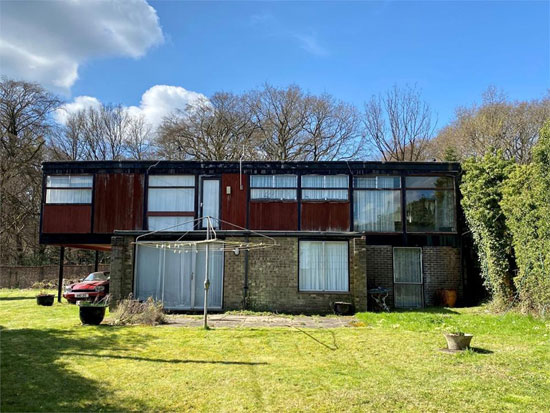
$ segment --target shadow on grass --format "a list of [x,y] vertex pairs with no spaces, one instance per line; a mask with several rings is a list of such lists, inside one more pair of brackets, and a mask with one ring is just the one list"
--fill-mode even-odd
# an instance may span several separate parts
[[139,361],[157,362],[162,363],[185,364],[210,364],[233,365],[266,365],[269,363],[263,362],[255,362],[233,361],[226,361],[222,360],[218,361],[212,360],[174,359],[159,359],[142,357],[130,356],[115,355],[99,354],[75,352],[64,352],[63,355],[68,355],[92,357],[104,358],[121,359],[125,359]]
[[328,331],[332,336],[332,345],[324,343],[315,337],[311,334],[302,329],[299,328],[295,326],[291,326],[293,327],[300,332],[304,334],[310,338],[314,341],[328,349],[333,351],[338,350],[338,346],[336,342],[336,337],[333,331]]
[[456,311],[449,308],[441,307],[426,307],[428,308],[414,309],[396,309],[392,310],[393,312],[398,313],[416,313],[437,314],[460,314],[460,313]]
[[470,347],[469,350],[470,351],[474,353],[481,354],[493,354],[494,352],[490,350],[476,347]]
[[34,296],[26,296],[28,297],[20,296],[13,296],[11,297],[0,297],[0,301],[7,301],[26,300],[36,300],[36,297]]
[[124,336],[117,329],[102,329],[99,333],[90,329],[89,335],[83,335],[82,331],[51,329],[6,329],[0,327],[2,339],[0,345],[2,357],[0,367],[1,393],[2,394],[0,411],[62,411],[107,410],[115,411],[136,410],[146,411],[149,407],[140,400],[114,397],[112,391],[100,381],[84,377],[72,371],[70,365],[63,359],[65,352],[87,352],[109,348],[126,349],[130,350],[144,343],[150,338],[146,335]]

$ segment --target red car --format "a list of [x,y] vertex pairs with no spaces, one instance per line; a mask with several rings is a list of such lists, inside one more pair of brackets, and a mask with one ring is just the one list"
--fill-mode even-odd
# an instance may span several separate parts
[[63,296],[69,303],[76,304],[77,301],[97,301],[105,297],[109,291],[109,272],[92,272],[84,280],[67,286],[63,295]]

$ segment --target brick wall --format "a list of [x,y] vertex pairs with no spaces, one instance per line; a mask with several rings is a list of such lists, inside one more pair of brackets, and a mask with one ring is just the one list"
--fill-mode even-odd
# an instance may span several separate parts
[[[0,266],[0,288],[30,288],[34,283],[42,281],[50,282],[57,285],[59,267],[56,265],[46,265],[44,266]],[[72,281],[83,278],[94,270],[94,265],[64,265],[64,280],[66,285],[69,280]],[[101,264],[97,267],[99,271],[109,271],[111,265],[105,264]]]
[[424,298],[426,307],[438,304],[437,299],[437,292],[442,289],[457,289],[458,300],[462,301],[463,297],[463,287],[461,278],[460,251],[458,248],[448,247],[422,247],[422,254],[424,285]]
[[[298,291],[298,239],[294,237],[277,237],[277,247],[251,251],[249,255],[248,292],[246,303],[248,309],[260,311],[271,311],[297,313],[326,313],[331,311],[331,303],[335,301],[353,302],[359,312],[366,309],[366,290],[365,255],[364,240],[356,240],[355,244],[351,241],[349,245],[350,272],[350,291],[345,293],[307,293]],[[242,252],[238,257],[228,251],[225,256],[224,295],[224,309],[238,309],[243,308],[243,293],[245,260],[246,254]],[[259,242],[262,240],[250,238],[252,242]]]
[[111,240],[111,264],[110,285],[109,290],[111,297],[111,308],[115,307],[120,299],[126,298],[129,294],[133,292],[134,266],[134,246],[132,243],[135,239],[130,236],[113,236]]
[[[386,304],[393,307],[393,250],[392,246],[382,246],[368,245],[366,248],[366,263],[367,283],[368,289],[380,287],[387,288],[391,291],[390,292],[386,300]],[[376,305],[369,299],[369,309],[376,309]]]

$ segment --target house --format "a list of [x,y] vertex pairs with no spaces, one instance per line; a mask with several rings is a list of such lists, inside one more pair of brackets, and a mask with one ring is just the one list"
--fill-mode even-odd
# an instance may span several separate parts
[[[170,254],[162,247],[164,241],[205,239],[205,221],[198,218],[211,216],[217,239],[233,244],[260,241],[263,235],[275,240],[277,246],[257,250],[213,248],[208,259],[211,285],[208,298],[209,307],[216,311],[246,308],[284,312],[322,313],[330,311],[331,302],[339,301],[352,302],[358,310],[367,310],[369,288],[380,287],[389,289],[388,303],[399,309],[434,305],[439,289],[455,289],[460,301],[464,294],[461,230],[457,183],[460,167],[457,163],[418,162],[308,162],[82,161],[82,162],[43,162],[43,193],[40,240],[43,244],[111,251],[111,294],[117,299],[132,293],[141,300],[151,296],[163,300],[166,308],[177,310],[200,309],[203,305],[204,244],[189,245],[186,253]],[[146,248],[135,242],[140,240],[157,241],[160,248]]]

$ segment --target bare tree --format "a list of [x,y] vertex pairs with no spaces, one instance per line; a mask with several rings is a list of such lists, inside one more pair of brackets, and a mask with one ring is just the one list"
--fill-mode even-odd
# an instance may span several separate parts
[[432,111],[428,103],[422,100],[421,95],[418,89],[407,85],[402,88],[395,86],[383,95],[373,96],[370,101],[366,103],[363,121],[365,136],[378,151],[381,157],[386,161],[418,161],[426,158],[428,142],[434,134],[435,124],[432,118]]
[[305,129],[310,119],[308,96],[297,86],[293,85],[286,88],[277,88],[266,84],[263,89],[251,92],[247,95],[253,121],[256,126],[256,134],[260,158],[272,160],[305,160],[307,151]]
[[195,105],[178,110],[164,120],[159,130],[159,136],[158,140],[159,154],[162,158],[183,160],[187,159],[206,160],[238,160],[244,153],[247,158],[254,157],[255,146],[253,142],[255,127],[251,119],[249,108],[244,98],[230,93],[217,93],[209,100],[205,100]]
[[60,104],[59,100],[47,92],[39,84],[18,81],[2,78],[0,85],[0,239],[1,248],[0,260],[21,264],[26,252],[35,249],[37,245],[38,226],[41,194],[41,182],[40,163],[43,158],[45,141],[52,128],[50,114]]
[[459,107],[456,111],[456,117],[449,125],[442,129],[430,144],[430,151],[436,159],[443,159],[449,151],[456,153],[457,159],[461,160],[471,157],[479,157],[492,150],[500,149],[506,157],[521,163],[528,163],[531,158],[531,150],[538,139],[539,131],[546,120],[550,118],[550,95],[529,101],[509,101],[502,92],[490,87],[483,93],[481,105],[473,105],[469,107]]

